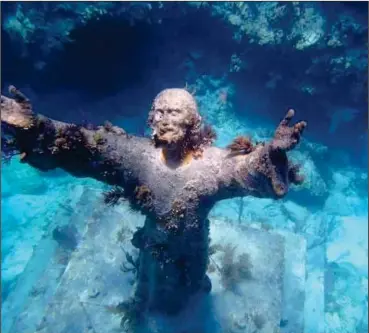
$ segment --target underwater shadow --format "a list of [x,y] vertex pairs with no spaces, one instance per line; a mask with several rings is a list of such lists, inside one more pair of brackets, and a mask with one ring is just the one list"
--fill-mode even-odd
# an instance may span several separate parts
[[184,310],[179,315],[170,317],[158,314],[153,314],[142,327],[134,331],[134,333],[150,333],[158,330],[164,333],[218,333],[222,332],[222,328],[218,318],[215,303],[215,296],[211,294],[205,294],[201,293],[193,296]]

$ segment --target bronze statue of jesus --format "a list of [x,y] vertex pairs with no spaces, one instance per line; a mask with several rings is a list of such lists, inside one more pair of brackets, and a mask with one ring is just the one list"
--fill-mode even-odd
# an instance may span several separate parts
[[139,250],[138,271],[134,297],[135,307],[142,313],[153,310],[171,314],[178,313],[186,304],[191,295],[201,292],[211,292],[211,283],[206,274],[208,262],[209,226],[207,215],[218,200],[250,195],[262,198],[281,198],[287,194],[290,183],[299,184],[304,180],[298,173],[298,167],[288,160],[287,152],[296,146],[306,125],[304,121],[289,125],[295,111],[289,110],[278,126],[270,142],[254,144],[246,137],[238,137],[225,149],[214,147],[215,134],[211,128],[203,123],[194,97],[186,89],[167,89],[159,93],[154,100],[149,114],[148,123],[152,130],[152,138],[131,136],[122,129],[107,122],[104,126],[94,127],[69,124],[53,120],[34,112],[30,100],[12,85],[9,90],[13,98],[1,96],[1,113],[3,146],[18,152],[22,161],[40,170],[45,171],[56,168],[61,168],[77,177],[90,177],[114,186],[115,190],[111,194],[111,200],[118,194],[124,196],[132,206],[146,215],[145,224],[133,234],[132,243]]

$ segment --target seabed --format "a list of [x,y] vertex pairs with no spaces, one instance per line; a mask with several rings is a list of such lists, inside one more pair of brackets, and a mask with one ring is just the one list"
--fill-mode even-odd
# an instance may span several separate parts
[[[134,272],[122,272],[121,265],[127,262],[125,253],[136,253],[130,242],[131,232],[144,223],[144,217],[123,206],[108,208],[102,202],[99,191],[93,189],[84,192],[68,222],[76,227],[79,245],[74,251],[52,239],[51,234],[55,225],[51,224],[49,234],[44,237],[35,250],[34,254],[16,287],[5,301],[3,308],[2,333],[71,333],[78,332],[105,333],[122,332],[121,321],[122,315],[113,313],[107,308],[117,305],[130,297],[133,290]],[[210,218],[211,245],[233,248],[235,260],[239,255],[246,254],[249,258],[249,277],[234,282],[231,288],[225,288],[221,278],[222,258],[222,250],[217,250],[211,257],[209,266],[213,267],[208,273],[213,285],[212,292],[208,295],[200,295],[193,298],[188,306],[180,315],[173,317],[151,314],[147,319],[144,331],[168,333],[189,332],[215,333],[219,332],[250,333],[304,333],[304,324],[306,273],[306,241],[300,236],[286,231],[264,230],[256,227],[236,225],[221,218]]]

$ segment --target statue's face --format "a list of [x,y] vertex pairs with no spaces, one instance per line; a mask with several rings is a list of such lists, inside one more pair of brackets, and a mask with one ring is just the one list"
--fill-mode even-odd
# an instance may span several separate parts
[[150,114],[150,123],[153,130],[153,135],[158,144],[170,146],[184,141],[188,132],[197,122],[196,122],[199,118],[196,102],[192,95],[183,89],[166,89],[159,94],[154,100]]

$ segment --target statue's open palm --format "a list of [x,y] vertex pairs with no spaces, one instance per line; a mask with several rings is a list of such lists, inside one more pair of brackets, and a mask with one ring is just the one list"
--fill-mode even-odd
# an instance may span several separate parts
[[277,128],[273,139],[271,143],[272,149],[286,151],[292,150],[299,142],[304,129],[306,128],[307,124],[305,121],[301,121],[292,126],[289,126],[290,122],[294,115],[294,110],[290,109]]
[[32,111],[32,107],[29,99],[13,86],[9,86],[9,92],[14,98],[9,98],[1,95],[1,122],[12,127],[17,128],[27,129],[33,126],[33,122],[34,116]]

